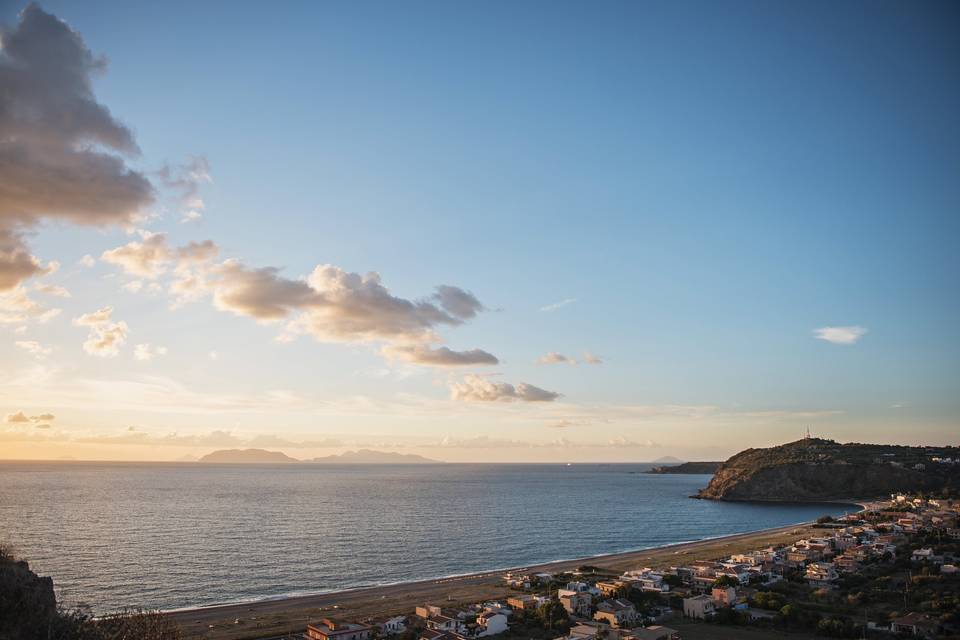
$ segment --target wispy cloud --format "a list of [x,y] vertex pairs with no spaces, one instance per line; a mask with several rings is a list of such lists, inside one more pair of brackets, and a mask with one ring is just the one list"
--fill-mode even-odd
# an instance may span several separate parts
[[16,341],[15,344],[18,348],[22,349],[39,358],[42,358],[52,353],[52,348],[44,345],[36,341]]
[[576,365],[577,361],[576,360],[558,352],[549,352],[536,360],[536,364],[548,365],[557,364],[565,364]]
[[486,402],[520,401],[529,402],[551,402],[559,398],[561,394],[543,389],[527,383],[520,383],[516,385],[505,383],[493,382],[489,378],[477,375],[468,375],[462,381],[450,383],[451,397],[456,400]]
[[849,345],[858,342],[868,331],[865,327],[854,325],[852,326],[830,326],[819,328],[814,331],[814,335],[818,339],[837,344]]
[[168,352],[167,348],[163,346],[157,346],[146,343],[136,344],[134,351],[134,357],[137,361],[146,362],[161,356],[165,356]]
[[559,438],[548,441],[530,441],[480,435],[469,437],[455,437],[447,436],[438,442],[424,445],[425,447],[448,448],[481,449],[526,448],[546,449],[595,448],[655,448],[661,446],[650,440],[637,441],[623,436],[612,438],[602,442],[587,442],[573,441],[566,438]]
[[575,298],[567,298],[555,303],[540,307],[539,312],[552,312],[569,305],[574,303],[578,300]]

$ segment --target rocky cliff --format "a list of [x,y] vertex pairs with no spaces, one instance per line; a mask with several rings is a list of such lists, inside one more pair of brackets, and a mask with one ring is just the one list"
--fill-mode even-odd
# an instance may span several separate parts
[[15,638],[29,639],[50,637],[57,615],[57,606],[52,579],[48,577],[40,577],[30,570],[28,563],[16,560],[0,547],[0,638]]
[[841,444],[831,440],[809,438],[776,447],[746,450],[734,456],[721,465],[708,485],[696,497],[709,499],[751,501],[811,501],[877,497],[903,491],[939,491],[948,487],[954,489],[960,487],[960,465],[942,463],[937,459],[958,458],[960,451],[957,447],[913,447],[852,443]]

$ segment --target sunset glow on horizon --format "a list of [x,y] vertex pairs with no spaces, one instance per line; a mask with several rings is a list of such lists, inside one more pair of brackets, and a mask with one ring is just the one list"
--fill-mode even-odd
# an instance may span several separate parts
[[585,4],[539,4],[431,5],[427,13],[392,4],[236,4],[227,21],[214,3],[115,4],[57,1],[0,8],[0,111],[0,460],[192,460],[218,449],[262,448],[303,460],[359,449],[412,453],[448,462],[637,462],[672,456],[686,460],[723,460],[738,451],[800,439],[806,431],[839,441],[955,445],[960,428],[960,184],[956,159],[960,141],[960,45],[944,5],[931,5],[902,27],[904,4],[874,2],[865,21],[861,5],[821,5],[817,18],[798,5],[690,3],[616,3],[587,17]]

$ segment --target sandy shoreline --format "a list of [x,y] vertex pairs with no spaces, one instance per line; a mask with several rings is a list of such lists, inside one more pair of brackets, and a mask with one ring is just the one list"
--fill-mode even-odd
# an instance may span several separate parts
[[[308,622],[326,616],[354,619],[381,615],[411,613],[414,607],[427,601],[457,603],[465,603],[504,596],[513,592],[502,583],[502,574],[512,569],[551,572],[569,571],[586,564],[613,571],[622,571],[643,566],[665,567],[669,565],[719,557],[760,547],[790,542],[809,533],[812,523],[806,522],[767,529],[625,552],[549,562],[518,567],[509,567],[462,575],[296,596],[168,611],[166,615],[180,624],[188,637],[227,638],[258,638],[303,630]],[[860,500],[836,501],[848,505],[868,506]]]

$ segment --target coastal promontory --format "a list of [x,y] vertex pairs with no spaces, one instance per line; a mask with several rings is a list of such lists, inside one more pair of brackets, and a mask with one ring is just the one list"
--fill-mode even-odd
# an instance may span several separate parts
[[651,474],[699,474],[710,475],[714,474],[723,463],[718,461],[692,461],[679,464],[665,465],[655,467],[645,472]]
[[722,464],[706,487],[695,498],[735,501],[816,501],[870,498],[908,491],[937,491],[960,488],[960,464],[956,463],[960,453],[959,447],[921,447],[837,442],[819,438],[806,438],[794,442],[769,448],[748,449],[735,455]]

